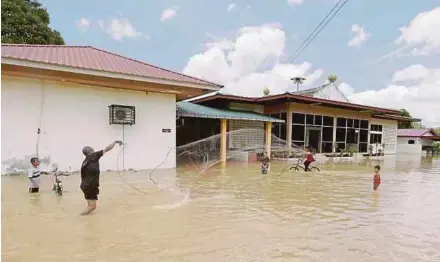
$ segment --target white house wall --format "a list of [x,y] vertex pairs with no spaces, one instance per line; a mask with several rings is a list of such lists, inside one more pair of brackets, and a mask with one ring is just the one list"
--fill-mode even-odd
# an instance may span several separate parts
[[[36,154],[37,130],[41,121],[41,130],[39,146],[40,158],[44,159],[43,164],[57,163],[61,169],[78,170],[84,157],[81,152],[82,146],[89,145],[97,150],[102,149],[116,139],[122,140],[122,125],[109,125],[109,105],[114,104],[136,106],[136,125],[125,127],[125,140],[127,144],[125,151],[125,168],[142,169],[148,169],[156,167],[159,163],[163,162],[170,149],[175,147],[175,116],[176,112],[175,95],[169,94],[159,94],[113,89],[21,78],[2,76],[2,157],[2,174],[8,169],[23,169],[29,167],[29,159]],[[116,148],[101,159],[101,170],[116,170],[117,158],[120,148]],[[175,154],[172,149],[161,168],[175,168]],[[170,129],[172,133],[162,133],[162,129]],[[122,156],[118,165],[122,167]]]

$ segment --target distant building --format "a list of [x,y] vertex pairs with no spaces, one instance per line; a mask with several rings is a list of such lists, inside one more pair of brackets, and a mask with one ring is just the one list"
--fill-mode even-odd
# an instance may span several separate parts
[[398,145],[397,149],[399,153],[408,153],[421,154],[425,150],[432,148],[434,141],[440,141],[440,135],[436,133],[434,129],[426,128],[424,129],[398,129],[397,134],[397,141]]
[[[272,123],[271,133],[279,138],[286,140],[288,144],[294,144],[298,146],[311,146],[319,153],[330,153],[350,149],[363,153],[369,152],[370,145],[381,145],[385,154],[395,154],[397,142],[397,121],[415,121],[413,119],[400,116],[399,110],[381,108],[351,103],[333,82],[320,87],[294,92],[256,97],[245,97],[217,92],[186,100],[192,103],[221,109],[253,111],[260,114],[264,114],[284,121]],[[264,128],[264,123],[253,121],[245,122],[233,119],[228,121],[228,131],[240,128]]]

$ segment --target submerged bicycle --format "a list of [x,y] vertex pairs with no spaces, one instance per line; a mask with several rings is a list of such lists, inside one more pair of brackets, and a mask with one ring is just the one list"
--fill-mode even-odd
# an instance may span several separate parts
[[49,175],[51,176],[53,184],[53,189],[52,189],[57,195],[62,196],[63,194],[63,187],[62,182],[59,177],[62,176],[67,176],[71,175],[67,172],[63,172],[58,170],[58,166],[57,168],[56,165],[52,171]]
[[302,171],[309,172],[320,172],[320,169],[318,167],[314,166],[309,166],[308,170],[306,171],[304,166],[300,165],[301,158],[298,158],[298,163],[297,161],[296,165],[292,165],[289,169],[290,170],[292,170],[296,172]]

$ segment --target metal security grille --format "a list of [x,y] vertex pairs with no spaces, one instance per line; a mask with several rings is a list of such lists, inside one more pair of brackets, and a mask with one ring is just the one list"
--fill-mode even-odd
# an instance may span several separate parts
[[110,125],[114,124],[125,125],[134,125],[135,123],[135,107],[133,106],[117,105],[110,105],[109,108],[109,123]]

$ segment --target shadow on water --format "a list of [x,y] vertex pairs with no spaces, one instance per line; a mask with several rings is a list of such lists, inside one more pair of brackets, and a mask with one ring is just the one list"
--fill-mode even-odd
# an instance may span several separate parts
[[[280,176],[285,165],[274,162],[268,175],[261,175],[259,163],[230,163],[224,168],[216,166],[202,174],[188,168],[156,171],[154,175],[159,187],[151,183],[147,172],[125,173],[124,180],[146,193],[134,190],[115,173],[102,174],[101,191],[97,212],[87,217],[78,216],[85,204],[79,186],[79,176],[66,177],[63,182],[67,192],[61,197],[54,196],[48,178],[43,177],[40,195],[27,194],[27,179],[21,176],[2,177],[2,260],[7,261],[49,261],[63,259],[74,261],[238,261],[300,261],[440,261],[440,207],[437,202],[440,197],[440,159],[431,157],[399,156],[386,157],[382,160],[361,160],[357,163],[330,163],[321,165],[321,173],[289,172]],[[381,165],[382,183],[378,191],[372,190],[373,166]]]

